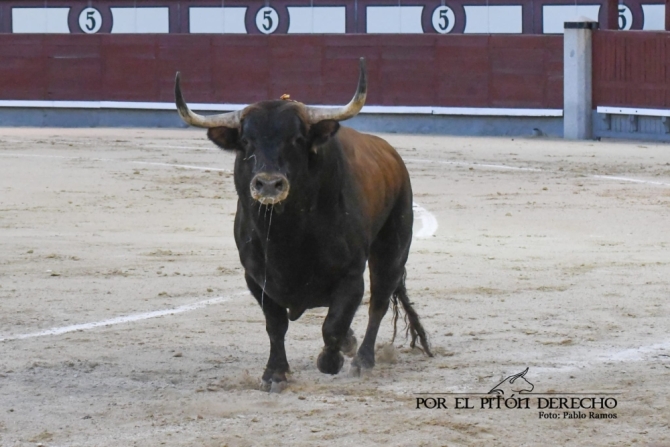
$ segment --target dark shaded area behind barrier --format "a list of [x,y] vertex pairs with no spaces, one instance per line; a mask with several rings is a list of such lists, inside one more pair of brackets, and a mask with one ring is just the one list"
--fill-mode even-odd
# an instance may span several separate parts
[[670,108],[670,32],[637,32],[595,31],[593,37],[593,106],[615,106],[649,108]]
[[432,35],[288,35],[266,36],[200,35],[0,35],[0,100],[57,100],[173,102],[174,72],[182,71],[184,95],[189,102],[243,104],[273,98],[289,92],[293,99],[313,104],[337,104],[347,102],[353,94],[356,85],[359,56],[367,57],[370,85],[367,104],[393,106],[489,107],[514,108],[563,108],[563,36],[533,35],[448,36]]

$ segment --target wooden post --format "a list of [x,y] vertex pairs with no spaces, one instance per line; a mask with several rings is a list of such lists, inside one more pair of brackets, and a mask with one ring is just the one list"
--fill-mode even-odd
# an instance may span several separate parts
[[666,31],[670,31],[670,0],[665,0],[665,29]]
[[[609,30],[619,30],[618,19],[618,14],[619,0],[605,0],[604,5],[604,22],[599,25],[600,29]],[[665,0],[667,4],[670,0]],[[666,15],[667,13],[667,6],[666,8]]]

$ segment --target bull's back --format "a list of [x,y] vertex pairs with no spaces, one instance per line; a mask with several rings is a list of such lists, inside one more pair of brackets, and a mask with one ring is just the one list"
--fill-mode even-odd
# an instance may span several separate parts
[[411,190],[409,175],[402,159],[395,149],[387,142],[381,138],[371,135],[361,133],[346,127],[341,127],[338,133],[343,153],[351,171],[362,207],[361,212],[370,224],[373,234],[382,224],[386,217],[399,200],[408,201],[411,208]]

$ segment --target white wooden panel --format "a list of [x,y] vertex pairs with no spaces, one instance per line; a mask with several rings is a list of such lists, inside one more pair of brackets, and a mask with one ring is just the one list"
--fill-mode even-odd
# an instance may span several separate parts
[[563,116],[563,109],[533,109],[511,108],[482,108],[460,107],[432,107],[432,114],[437,115],[477,116],[517,116],[522,117],[526,116],[533,117],[559,117]]
[[655,4],[653,5],[642,5],[644,21],[643,26],[643,30],[665,30],[665,4]]
[[464,6],[466,22],[464,33],[490,33],[513,34],[518,34],[522,33],[522,5],[507,5],[505,6]]
[[68,16],[70,8],[59,8],[49,7],[47,8],[12,8],[12,29],[13,33],[70,33],[68,22]]
[[[504,116],[517,117],[521,116],[538,117],[559,117],[563,115],[562,109],[532,109],[510,108],[484,108],[450,107],[398,106],[371,106],[365,105],[360,113],[367,114],[403,114],[426,115],[482,116]],[[110,109],[168,110],[176,110],[175,102],[131,102],[109,101],[54,101],[32,100],[0,100],[0,108],[43,108]],[[202,111],[232,111],[244,109],[248,104],[225,104],[189,103],[189,107],[193,110]],[[333,108],[338,108],[342,105],[325,105],[322,107]],[[598,106],[598,112],[601,113],[602,108]],[[644,109],[649,112],[655,112],[652,110]]]
[[597,113],[606,114],[613,114],[634,115],[653,116],[670,117],[670,110],[666,109],[653,109],[631,108],[617,107],[601,106],[597,106]]
[[564,30],[564,23],[567,21],[574,21],[582,16],[595,21],[598,21],[600,5],[545,5],[543,8],[543,33],[548,34],[563,34]]
[[297,33],[308,34],[312,33],[319,34],[336,34],[345,33],[346,29],[346,7],[342,6],[337,6],[333,7],[288,7],[289,19],[289,24],[288,33]]
[[190,33],[214,33],[237,34],[247,34],[245,23],[246,7],[189,7],[189,29]]
[[137,8],[129,7],[124,7],[118,8],[112,7],[111,10],[113,19],[113,23],[111,33],[124,33],[128,34],[137,33],[169,33],[169,8],[165,7],[141,7]]
[[367,33],[423,33],[421,21],[421,17],[423,6],[370,6],[366,8],[367,22]]

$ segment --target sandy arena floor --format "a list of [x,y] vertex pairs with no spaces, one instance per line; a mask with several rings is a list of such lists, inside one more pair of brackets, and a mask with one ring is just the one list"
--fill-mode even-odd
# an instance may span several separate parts
[[[269,349],[261,311],[246,291],[232,234],[236,198],[232,179],[233,155],[213,148],[201,130],[51,129],[0,129],[0,446],[343,446],[670,445],[670,145],[629,142],[566,142],[562,140],[385,135],[406,160],[412,176],[416,202],[433,215],[439,226],[433,236],[428,213],[415,224],[416,237],[408,265],[408,289],[432,341],[437,356],[431,359],[409,349],[404,337],[384,349],[376,369],[364,378],[348,377],[348,359],[342,374],[332,377],[317,372],[315,360],[322,346],[321,327],[325,309],[309,311],[289,328],[287,350],[293,373],[291,386],[279,395],[257,390]],[[550,393],[615,398],[618,406],[596,414],[616,414],[616,419],[586,419],[566,419],[563,410],[543,410],[560,418],[541,420],[536,402]],[[479,399],[502,379],[525,369],[534,389],[529,409],[480,409]],[[455,394],[442,394],[449,409],[416,409],[418,393],[472,393],[469,409],[454,409]],[[367,322],[367,310],[361,307],[352,326],[360,340]],[[387,315],[378,341],[388,343],[392,327]]]

